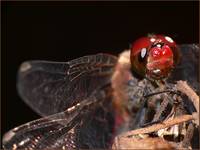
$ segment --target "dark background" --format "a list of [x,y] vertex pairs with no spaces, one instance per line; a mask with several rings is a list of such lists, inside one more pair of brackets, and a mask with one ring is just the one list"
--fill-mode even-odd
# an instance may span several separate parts
[[40,117],[30,109],[20,98],[17,93],[16,86],[16,76],[18,67],[23,61],[33,59],[61,61],[65,61],[89,54],[94,54],[100,52],[105,52],[117,54],[124,49],[129,48],[129,44],[136,39],[149,33],[160,33],[169,35],[178,43],[198,43],[199,39],[199,7],[198,2],[2,2],[2,49],[2,93],[1,110],[2,134],[10,129]]

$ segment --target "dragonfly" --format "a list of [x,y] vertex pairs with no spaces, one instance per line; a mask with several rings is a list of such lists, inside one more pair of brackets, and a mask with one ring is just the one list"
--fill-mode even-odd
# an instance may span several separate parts
[[[32,109],[43,117],[15,128],[6,133],[3,138],[3,148],[8,149],[73,149],[82,148],[86,149],[97,148],[107,148],[111,145],[114,134],[116,128],[116,109],[118,110],[118,104],[113,107],[113,103],[111,100],[116,86],[113,85],[114,79],[118,65],[121,59],[111,54],[100,53],[100,54],[84,56],[80,58],[65,62],[35,61],[27,61],[22,64],[18,72],[18,81],[17,86],[19,94],[22,98]],[[129,75],[134,78],[127,78],[127,95],[140,101],[143,96],[144,88],[155,90],[153,84],[146,84],[147,80],[139,80],[133,75]],[[151,77],[158,78],[161,73],[161,77],[169,75],[159,67],[160,71],[150,68],[147,78]],[[140,52],[131,56],[129,49],[128,57],[135,57],[139,54],[144,59],[147,51],[142,48]],[[160,40],[156,41],[159,48],[162,41],[160,37],[153,37]],[[145,71],[138,70],[137,74],[143,75]],[[139,81],[145,84],[141,84],[145,86],[138,86]],[[139,59],[135,59],[134,63],[138,63]],[[154,45],[151,48],[158,50]],[[135,70],[137,70],[138,64],[135,65]],[[138,89],[142,93],[137,94]],[[134,101],[133,107],[137,106]],[[142,61],[141,66],[145,63]],[[143,113],[140,113],[140,118]],[[153,43],[156,45],[154,40]],[[167,68],[170,70],[168,65]]]

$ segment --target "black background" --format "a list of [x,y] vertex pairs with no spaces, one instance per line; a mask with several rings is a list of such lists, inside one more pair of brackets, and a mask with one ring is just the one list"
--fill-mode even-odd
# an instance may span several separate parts
[[2,78],[2,103],[1,107],[2,123],[2,134],[9,130],[9,129],[40,117],[30,109],[20,98],[17,93],[16,86],[16,76],[18,67],[23,61],[33,59],[61,61],[67,61],[88,54],[94,54],[100,52],[105,52],[117,54],[124,49],[129,48],[129,44],[136,39],[149,33],[160,33],[169,35],[179,43],[198,43],[199,39],[199,9],[198,2],[2,2]]

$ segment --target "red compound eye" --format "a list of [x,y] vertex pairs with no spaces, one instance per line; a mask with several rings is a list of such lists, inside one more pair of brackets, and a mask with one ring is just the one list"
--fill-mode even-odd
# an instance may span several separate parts
[[131,50],[131,54],[130,58],[132,66],[133,71],[143,77],[145,76],[146,68],[146,59],[148,51],[148,48],[151,46],[151,42],[149,37],[143,37],[139,39],[132,43]]
[[154,38],[161,41],[170,47],[173,53],[174,64],[178,64],[180,60],[180,56],[181,58],[180,53],[180,52],[178,48],[176,43],[171,37],[163,35],[153,35]]
[[131,49],[131,58],[130,56],[133,71],[143,77],[147,76],[150,78],[155,79],[159,79],[167,77],[171,70],[178,61],[179,56],[179,52],[177,48],[176,44],[170,37],[162,35],[151,35],[147,37],[143,37],[133,42]]
[[134,42],[132,44],[131,49],[131,53],[133,56],[138,54],[141,50],[143,48],[148,48],[151,44],[150,38],[148,37],[144,37],[140,38]]
[[156,35],[156,38],[159,39],[160,39],[166,44],[170,47],[173,48],[171,47],[176,47],[176,43],[175,42],[171,37],[162,35]]

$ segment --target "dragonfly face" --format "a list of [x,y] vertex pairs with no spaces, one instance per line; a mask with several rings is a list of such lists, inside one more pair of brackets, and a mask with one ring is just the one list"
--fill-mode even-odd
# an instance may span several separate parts
[[[22,149],[26,148],[35,149],[50,149],[54,148],[58,149],[97,148],[109,148],[113,138],[116,127],[116,112],[125,110],[123,106],[118,109],[118,104],[113,107],[112,99],[114,102],[113,95],[113,89],[118,88],[118,94],[124,92],[133,106],[127,104],[132,108],[135,106],[140,107],[140,105],[136,105],[138,101],[131,101],[132,97],[135,99],[140,100],[143,94],[143,92],[154,88],[151,84],[146,85],[148,81],[146,80],[140,80],[140,81],[133,77],[130,70],[126,72],[119,72],[120,75],[124,73],[125,80],[114,80],[113,76],[120,67],[118,64],[120,60],[115,56],[107,54],[99,54],[86,56],[67,62],[30,61],[23,63],[20,68],[18,74],[18,81],[17,86],[20,95],[23,99],[32,109],[43,117],[42,118],[20,126],[10,131],[4,135],[3,142],[4,149]],[[127,90],[125,91],[120,91],[120,88]],[[135,81],[130,84],[127,81]],[[138,114],[134,116],[138,119]],[[121,84],[126,86],[117,86]],[[118,98],[121,98],[117,95],[114,95]]]
[[170,37],[162,35],[148,35],[150,36],[140,38],[134,42],[131,46],[131,55],[130,57],[132,65],[133,70],[141,76],[143,77],[147,77],[151,79],[157,80],[165,78],[169,76],[169,74],[178,62],[180,53],[178,48],[175,42]]

